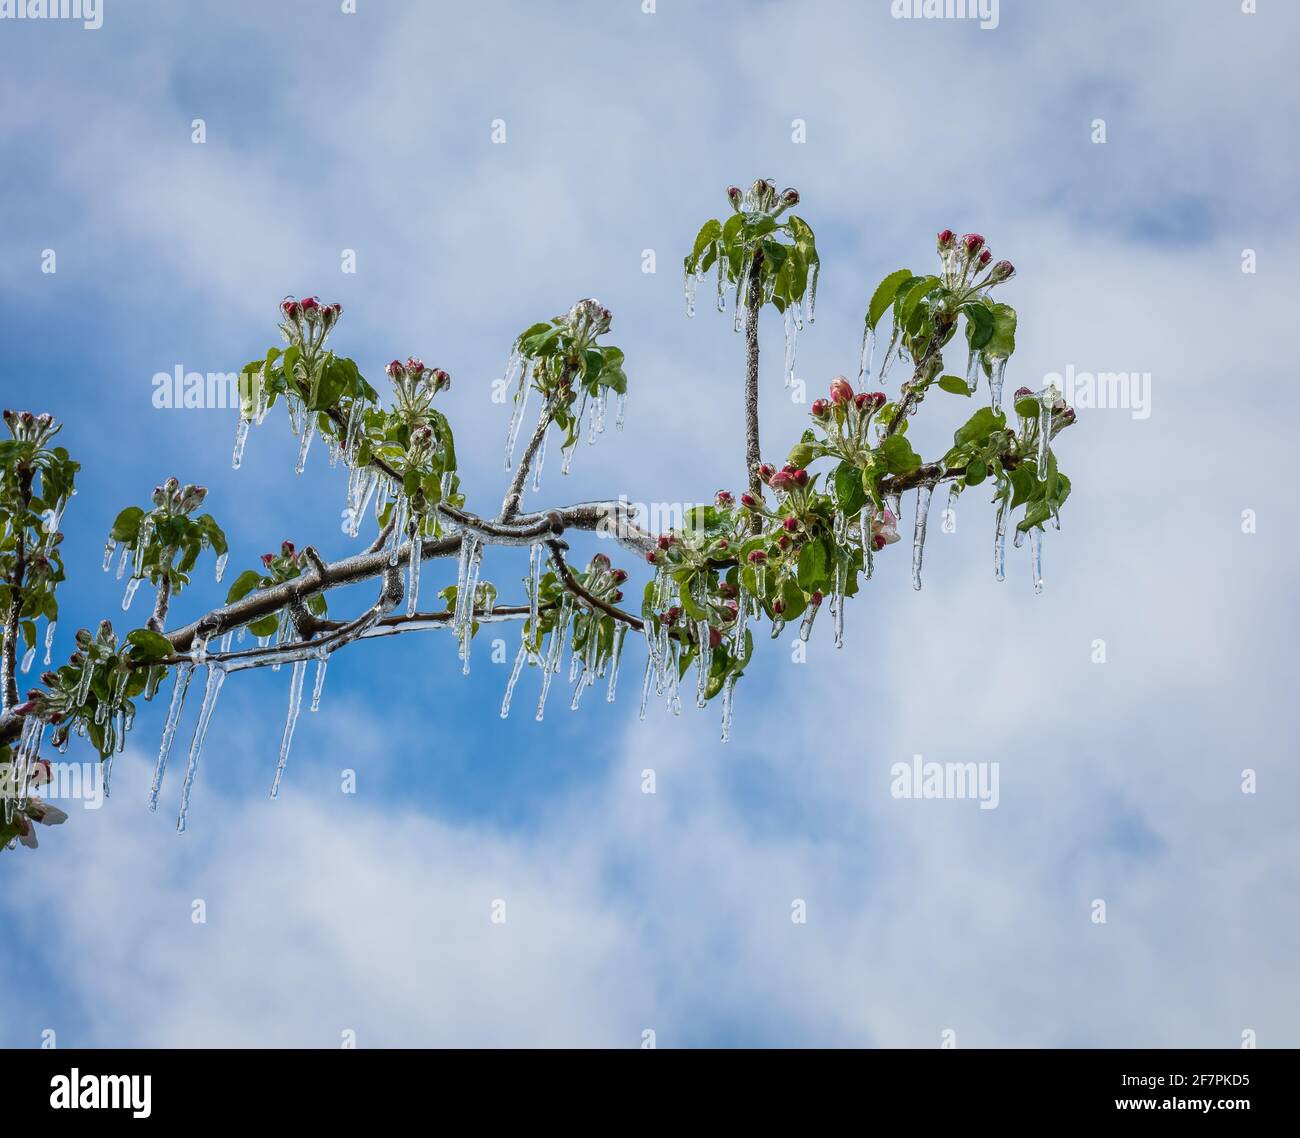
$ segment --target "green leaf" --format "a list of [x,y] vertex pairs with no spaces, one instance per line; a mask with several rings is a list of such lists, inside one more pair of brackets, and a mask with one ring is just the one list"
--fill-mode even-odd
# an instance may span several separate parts
[[967,317],[966,332],[968,343],[972,349],[979,350],[985,347],[994,334],[995,320],[989,306],[982,303],[972,302],[962,306],[961,312]]
[[957,376],[949,375],[943,375],[937,382],[939,387],[947,392],[968,397],[972,394],[965,379]]
[[866,321],[867,326],[874,329],[880,318],[893,304],[900,285],[905,281],[912,279],[911,270],[901,269],[886,276],[877,287],[870,301]]
[[226,600],[227,604],[237,601],[262,586],[262,576],[254,570],[246,570],[239,575],[231,585]]
[[811,591],[817,588],[825,578],[829,558],[824,541],[820,539],[814,539],[805,544],[800,552],[797,571],[798,584],[806,591]]
[[982,407],[972,415],[970,419],[954,433],[954,444],[960,447],[972,442],[986,440],[992,432],[1005,428],[1005,414],[999,409]]
[[900,307],[900,325],[908,327],[922,300],[942,284],[939,278],[931,275],[920,278],[915,283],[908,286]]
[[109,535],[116,542],[129,545],[135,542],[139,532],[140,522],[145,512],[139,506],[130,506],[121,511],[115,520]]
[[248,624],[249,632],[255,636],[271,636],[277,632],[279,625],[279,617],[275,613]]
[[1014,309],[1005,304],[997,304],[992,307],[992,315],[994,323],[994,329],[988,341],[983,348],[984,358],[989,359],[1007,358],[1014,352],[1017,315]]
[[131,631],[127,636],[126,640],[138,650],[133,655],[133,659],[149,661],[166,658],[174,653],[174,648],[170,641],[159,633],[149,629],[142,628]]
[[875,451],[879,463],[888,473],[903,474],[916,470],[921,464],[920,456],[916,454],[908,440],[902,434],[895,434],[882,441]]
[[847,516],[851,516],[859,511],[866,500],[866,492],[863,487],[861,473],[858,468],[847,462],[841,462],[834,472],[833,481],[838,508]]

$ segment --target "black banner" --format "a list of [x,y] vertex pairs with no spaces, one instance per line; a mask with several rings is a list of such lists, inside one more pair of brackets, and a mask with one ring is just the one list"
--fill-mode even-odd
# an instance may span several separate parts
[[361,1049],[332,1051],[231,1051],[26,1050],[5,1052],[7,1116],[38,1128],[54,1114],[94,1121],[110,1115],[137,1122],[320,1121],[336,1125],[483,1108],[496,1120],[517,1110],[540,1122],[539,1103],[570,1118],[608,1113],[596,1103],[635,1105],[635,1117],[660,1115],[669,1123],[715,1113],[810,1121],[829,1109],[848,1110],[864,1122],[904,1115],[909,1122],[1001,1120],[1104,1120],[1131,1115],[1152,1120],[1205,1118],[1218,1127],[1291,1116],[1296,1052],[1259,1050],[1175,1051],[701,1051],[634,1057],[613,1053],[390,1051]]

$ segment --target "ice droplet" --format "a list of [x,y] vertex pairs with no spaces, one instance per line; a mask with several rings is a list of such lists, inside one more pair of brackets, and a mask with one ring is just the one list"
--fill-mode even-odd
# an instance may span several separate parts
[[280,784],[289,754],[294,733],[301,709],[302,695],[306,666],[306,660],[294,660],[291,676],[288,709],[270,794],[271,798],[277,798]]
[[921,576],[923,553],[927,527],[928,511],[932,493],[932,484],[926,483],[918,488],[912,551],[912,577],[914,589],[919,591],[922,587]]
[[185,777],[183,782],[176,829],[179,834],[186,830],[193,783],[198,767],[206,734],[226,673],[220,664],[208,663],[204,695],[190,750]]

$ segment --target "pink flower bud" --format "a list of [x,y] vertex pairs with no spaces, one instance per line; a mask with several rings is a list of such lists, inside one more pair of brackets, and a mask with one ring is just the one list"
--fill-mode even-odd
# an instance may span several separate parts
[[716,648],[722,643],[722,635],[720,631],[710,626],[708,634],[710,648]]
[[1012,263],[1006,260],[1002,260],[995,264],[991,272],[990,283],[1000,283],[1009,279],[1015,275],[1015,269]]
[[403,373],[403,366],[399,360],[395,359],[385,366],[385,371],[390,378],[395,379]]
[[978,262],[981,267],[987,266],[992,256],[991,251],[986,248],[979,254]]
[[732,493],[725,490],[720,490],[715,495],[715,505],[721,507],[726,507],[732,505],[734,500]]
[[760,478],[765,482],[769,481],[775,472],[775,468],[770,463],[763,463],[758,467],[757,472]]
[[1023,397],[1030,396],[1034,394],[1031,388],[1023,386],[1014,391],[1014,398],[1019,399]]
[[657,558],[656,553],[653,551],[647,551],[646,556],[646,561],[652,564],[657,563]]
[[807,484],[809,480],[808,472],[804,469],[798,469],[793,472],[792,477],[797,484],[801,487]]
[[748,509],[753,509],[757,504],[757,502],[753,495],[748,493],[743,493],[740,498],[740,501],[743,506]]
[[747,559],[754,564],[760,564],[766,561],[767,557],[766,553],[762,550],[757,549],[750,552]]
[[814,418],[821,419],[825,417],[829,410],[829,403],[824,399],[819,398],[812,403],[811,408],[811,413]]
[[845,403],[852,399],[854,395],[853,388],[845,376],[838,376],[830,383],[830,399],[837,404]]
[[423,361],[414,357],[410,357],[406,362],[405,368],[409,374],[419,376],[425,369]]
[[790,488],[794,485],[794,481],[791,475],[785,471],[774,473],[769,480],[769,484],[773,490],[780,492],[788,492]]
[[782,525],[787,532],[793,532],[799,527],[799,522],[797,518],[793,516],[788,516],[783,521]]
[[810,603],[814,606],[818,606],[822,603],[823,595],[819,590],[814,590],[810,596]]
[[962,245],[966,252],[968,257],[975,257],[983,247],[985,243],[984,237],[977,233],[968,233],[961,238]]
[[308,314],[316,312],[320,309],[319,299],[314,296],[309,296],[301,299],[299,303],[303,312]]
[[297,301],[291,298],[288,298],[281,303],[281,310],[286,319],[293,320],[297,319],[301,312],[300,306]]
[[950,229],[945,229],[937,235],[937,246],[940,251],[944,251],[952,247],[955,240],[955,233]]

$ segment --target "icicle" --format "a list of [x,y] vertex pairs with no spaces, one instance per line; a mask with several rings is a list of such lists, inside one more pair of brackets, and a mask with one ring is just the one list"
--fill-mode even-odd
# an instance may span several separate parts
[[707,620],[699,620],[696,624],[696,632],[698,640],[697,655],[697,670],[696,703],[697,708],[704,708],[707,702],[706,695],[708,677],[711,664],[710,639],[710,627]]
[[534,493],[540,489],[540,480],[545,462],[549,430],[544,433],[533,462],[533,487]]
[[401,551],[408,528],[408,500],[400,490],[394,501],[391,519],[392,526],[390,538],[390,545],[389,566],[395,566],[399,563]]
[[110,571],[113,555],[116,549],[116,543],[111,536],[107,540],[104,551],[102,567],[104,572]]
[[412,535],[409,545],[408,564],[407,599],[407,616],[414,615],[418,609],[419,597],[421,562],[422,562],[420,542],[418,533]]
[[127,564],[133,553],[133,547],[124,544],[121,548],[121,554],[115,578],[120,581],[124,576]]
[[956,526],[956,505],[961,489],[961,482],[953,482],[950,486],[943,517],[944,527],[944,532],[955,532]]
[[128,611],[144,577],[133,577],[128,580],[122,603],[122,611]]
[[686,306],[686,315],[690,318],[694,317],[696,309],[696,298],[699,278],[687,268],[684,273],[684,286]]
[[932,491],[932,485],[927,483],[918,487],[912,551],[912,577],[914,589],[919,591],[922,587],[921,573],[924,545],[926,536],[928,512]]
[[621,621],[615,621],[612,645],[609,660],[607,693],[605,702],[614,703],[616,696],[616,689],[620,666],[621,656],[628,626]]
[[740,333],[742,325],[744,288],[748,274],[747,263],[741,265],[736,282],[733,319],[733,332]]
[[[971,347],[969,351],[966,378],[968,390],[972,394],[977,390],[981,359],[981,350]],[[997,405],[996,399],[993,405]]]
[[1054,386],[1050,385],[1039,394],[1038,446],[1037,444],[1037,477],[1039,482],[1046,482],[1048,474],[1048,458],[1052,409],[1057,392]]
[[617,394],[616,401],[616,414],[615,427],[617,431],[622,431],[624,426],[627,400],[627,395],[626,390]]
[[544,710],[552,675],[558,670],[564,637],[571,609],[570,597],[566,596],[562,604],[551,634],[551,640],[548,646],[548,655],[543,664],[542,686],[535,716],[536,721],[542,722],[544,714]]
[[92,658],[87,657],[83,664],[83,669],[76,693],[76,704],[80,707],[85,705],[89,696],[96,664]]
[[838,650],[843,647],[844,635],[844,621],[845,589],[846,585],[844,565],[837,554],[832,605],[834,644]]
[[647,707],[652,678],[655,672],[655,636],[648,624],[642,629],[647,643],[647,655],[639,706],[639,719],[644,721]]
[[44,651],[43,663],[48,667],[51,663],[51,655],[57,627],[57,621],[50,621],[47,625],[44,640]]
[[508,360],[504,384],[508,390],[517,371],[519,376],[518,383],[513,397],[514,405],[507,436],[505,451],[505,469],[511,469],[514,450],[531,390],[529,380],[530,376],[531,362],[524,359],[517,344]]
[[219,645],[219,652],[223,654],[230,653],[232,642],[234,635],[234,630],[227,630],[223,635]]
[[874,329],[868,324],[864,324],[864,331],[860,355],[859,382],[870,380],[876,341]]
[[793,384],[798,335],[798,327],[796,322],[794,305],[787,305],[784,315],[785,346],[784,369],[784,385],[788,390]]
[[892,364],[897,357],[896,350],[898,350],[899,330],[897,322],[892,325],[891,335],[881,367],[879,374],[879,381],[884,381]]
[[241,416],[238,420],[232,456],[232,468],[237,470],[240,468],[251,424],[250,420],[246,419]]
[[807,319],[809,324],[813,324],[815,320],[815,310],[820,270],[820,261],[814,261],[809,271],[807,303]]
[[528,654],[528,643],[525,638],[521,643],[513,665],[511,673],[506,687],[500,712],[500,717],[504,719],[508,718],[513,694]]
[[309,711],[313,713],[317,712],[320,706],[329,658],[328,653],[322,650],[316,656],[317,663]]
[[36,646],[31,646],[25,652],[22,658],[21,665],[21,672],[25,674],[29,672],[36,658]]
[[808,642],[815,617],[820,606],[817,604],[809,604],[801,621],[799,632],[800,641]]
[[1001,406],[1004,377],[1007,364],[1007,357],[994,359],[991,365],[990,390],[991,406],[997,408]]
[[217,558],[215,566],[215,582],[220,584],[228,561],[228,552],[220,554]]
[[192,787],[200,759],[203,745],[220,690],[224,682],[226,673],[220,664],[210,663],[207,668],[204,696],[189,753],[187,767],[182,787],[176,830],[181,834],[186,830]]
[[733,717],[734,689],[736,678],[733,674],[728,676],[724,682],[722,694],[722,717],[720,738],[723,743],[729,742],[732,721]]
[[725,277],[724,258],[720,256],[717,259],[716,290],[715,308],[719,313],[724,312],[726,307],[725,288]]
[[869,503],[861,509],[859,517],[859,538],[862,550],[865,574],[865,579],[871,580],[874,570],[874,536],[872,530],[873,511]]
[[994,546],[994,567],[996,580],[1001,581],[1005,580],[1005,547],[1008,510],[1007,499],[1003,498],[999,503],[996,518]]
[[302,695],[306,666],[306,660],[294,660],[291,676],[288,709],[270,796],[276,799],[289,754],[293,736],[301,709]]
[[[580,395],[574,417],[575,421],[575,436],[581,425],[588,401],[588,393],[584,388]],[[567,476],[570,472],[572,457],[576,447],[576,443],[570,446],[562,446],[562,475]],[[534,490],[539,489],[540,471],[539,467],[534,485]]]
[[304,472],[308,453],[315,430],[315,416],[312,412],[304,411],[304,422],[300,440],[300,445],[295,470],[296,474],[300,475]]
[[1043,531],[1037,524],[1029,530],[1029,537],[1031,552],[1031,573],[1035,594],[1043,593],[1044,585],[1041,558]]
[[529,636],[535,636],[538,622],[540,583],[544,557],[541,545],[535,543],[530,548],[529,604],[528,631]]

